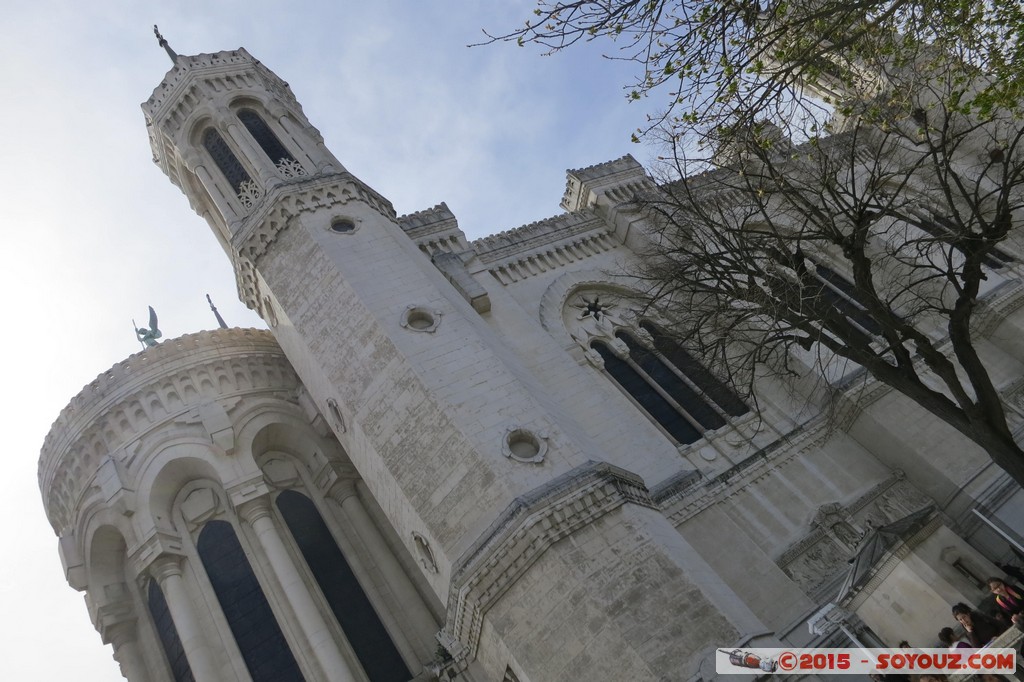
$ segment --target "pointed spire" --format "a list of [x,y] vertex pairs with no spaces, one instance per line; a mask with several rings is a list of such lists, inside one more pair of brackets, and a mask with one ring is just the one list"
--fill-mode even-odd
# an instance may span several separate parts
[[156,37],[157,37],[159,45],[164,48],[170,58],[171,58],[172,62],[176,64],[178,56],[171,48],[165,38],[160,33],[157,25],[154,24],[153,30]]
[[223,329],[227,329],[228,326],[219,313],[217,309],[213,303],[211,298],[209,294],[206,294],[206,297],[209,303],[210,307],[214,314],[218,322],[219,326]]

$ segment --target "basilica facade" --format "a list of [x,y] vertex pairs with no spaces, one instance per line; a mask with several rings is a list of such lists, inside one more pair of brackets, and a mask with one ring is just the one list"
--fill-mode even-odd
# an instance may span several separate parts
[[[1019,489],[979,448],[902,396],[869,378],[843,384],[825,409],[818,394],[767,376],[756,384],[756,408],[662,331],[662,321],[636,311],[624,267],[649,243],[650,221],[630,200],[655,184],[631,156],[569,172],[561,213],[549,219],[469,242],[444,204],[399,217],[384,194],[360,181],[328,150],[285,81],[240,49],[174,58],[174,65],[143,106],[155,161],[219,238],[237,278],[239,296],[265,320],[270,330],[221,329],[164,341],[101,373],[59,416],[43,446],[38,479],[69,584],[84,593],[95,626],[131,682],[328,680],[366,682],[447,679],[477,682],[659,681],[711,679],[716,650],[746,646],[893,645],[902,638],[928,647],[954,601],[976,602],[986,594],[980,582],[1011,554],[995,527],[1024,519]],[[976,342],[1009,406],[1024,406],[1024,286],[1017,260],[990,276],[985,322]]]

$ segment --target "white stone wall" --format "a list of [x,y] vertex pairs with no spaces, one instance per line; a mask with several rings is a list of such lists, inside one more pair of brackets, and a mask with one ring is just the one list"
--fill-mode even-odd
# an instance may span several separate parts
[[172,340],[137,354],[109,371],[75,398],[55,424],[42,453],[40,472],[48,516],[61,537],[61,551],[70,585],[85,592],[91,615],[104,640],[112,643],[125,676],[133,682],[170,679],[166,659],[152,622],[147,600],[150,579],[160,583],[196,679],[213,681],[250,679],[199,559],[194,541],[205,523],[216,518],[231,522],[307,680],[362,680],[364,675],[272,502],[280,490],[297,489],[314,501],[410,670],[418,672],[434,658],[434,634],[440,625],[406,571],[412,557],[400,557],[374,522],[373,499],[354,485],[358,479],[347,456],[328,434],[321,415],[301,408],[302,386],[270,334],[254,330],[220,330]]
[[[279,575],[296,557],[265,544],[273,526],[256,502],[295,480],[316,499],[411,670],[433,656],[434,632],[453,658],[446,669],[469,681],[499,679],[509,668],[524,682],[579,679],[682,680],[699,674],[710,650],[737,642],[806,642],[804,621],[832,596],[847,560],[870,530],[934,503],[965,536],[980,532],[968,513],[975,501],[1013,510],[1005,476],[961,436],[875,381],[828,393],[812,372],[794,385],[759,376],[756,389],[760,414],[737,417],[692,445],[678,445],[618,387],[580,338],[572,307],[584,293],[615,299],[623,326],[633,324],[623,292],[633,285],[622,274],[646,244],[650,227],[628,199],[653,183],[630,157],[570,172],[562,215],[469,243],[444,204],[399,219],[387,199],[359,181],[330,153],[284,82],[243,50],[182,58],[144,107],[158,164],[216,230],[236,271],[242,298],[268,321],[279,347],[262,334],[234,331],[169,342],[130,359],[77,398],[54,427],[40,462],[40,483],[72,586],[87,590],[97,626],[114,645],[130,679],[166,679],[166,671],[148,663],[159,652],[134,579],[156,571],[171,591],[203,596],[190,628],[217,651],[192,651],[210,679],[245,679],[196,563],[187,513],[196,519],[225,518],[235,523],[308,679],[332,679],[332,660],[361,680],[345,643],[308,590],[295,592]],[[978,327],[979,347],[1012,406],[1014,429],[1024,427],[1024,290],[1016,265],[1001,288],[996,277]],[[234,116],[241,101],[259,110],[299,165],[287,173],[267,163]],[[209,126],[219,131],[254,181],[249,195],[237,196],[198,142]],[[332,230],[338,219],[351,222],[352,230]]]

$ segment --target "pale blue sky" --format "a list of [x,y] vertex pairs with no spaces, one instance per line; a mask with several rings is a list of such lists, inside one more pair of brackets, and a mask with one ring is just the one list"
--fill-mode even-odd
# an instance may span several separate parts
[[0,57],[4,263],[0,278],[6,297],[1,342],[8,366],[2,409],[9,439],[5,473],[9,488],[0,505],[5,554],[0,570],[4,679],[32,682],[117,680],[116,666],[89,622],[83,599],[63,582],[54,536],[44,517],[36,483],[36,461],[45,433],[66,402],[97,374],[139,349],[131,328],[132,317],[142,324],[149,304],[157,310],[166,338],[214,326],[203,295],[210,293],[230,325],[263,325],[237,301],[230,265],[204,223],[153,163],[140,107],[171,65],[151,33],[156,22],[177,52],[191,54],[244,47],[291,84],[306,113],[344,164],[407,214],[446,201],[471,239],[557,214],[567,168],[590,165],[631,153],[645,163],[650,151],[629,143],[630,132],[644,123],[644,104],[627,104],[622,88],[633,71],[588,48],[550,59],[509,44],[469,49],[484,26],[499,30],[527,19],[532,0],[391,0],[320,2],[173,0],[155,3],[84,0],[21,2],[3,0]]

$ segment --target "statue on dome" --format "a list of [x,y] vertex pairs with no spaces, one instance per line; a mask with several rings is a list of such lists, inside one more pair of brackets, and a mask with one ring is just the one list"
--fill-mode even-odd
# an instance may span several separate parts
[[157,345],[157,339],[162,338],[162,333],[159,329],[157,316],[152,306],[149,306],[149,328],[144,327],[140,328],[135,325],[134,319],[133,324],[138,340],[142,343],[144,348]]

